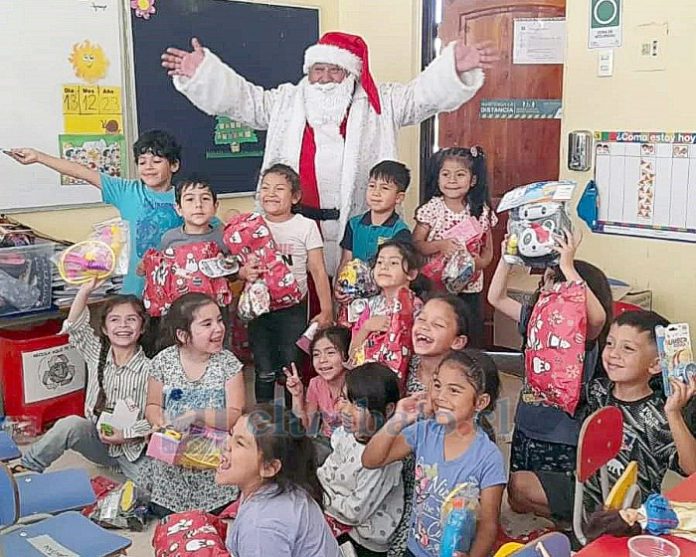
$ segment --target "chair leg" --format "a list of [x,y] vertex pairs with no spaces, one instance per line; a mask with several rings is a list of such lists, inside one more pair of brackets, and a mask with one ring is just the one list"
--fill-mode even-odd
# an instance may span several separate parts
[[573,530],[577,539],[583,546],[586,545],[587,541],[583,531],[583,504],[584,486],[580,481],[576,479],[575,486],[573,517]]

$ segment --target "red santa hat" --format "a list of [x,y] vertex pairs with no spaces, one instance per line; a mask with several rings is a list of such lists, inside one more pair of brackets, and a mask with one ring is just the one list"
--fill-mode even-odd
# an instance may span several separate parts
[[365,92],[372,107],[377,113],[381,114],[381,105],[377,88],[370,73],[368,59],[368,47],[360,36],[339,32],[328,32],[321,37],[317,44],[308,47],[305,52],[304,73],[308,73],[311,66],[318,63],[331,64],[339,66],[356,76]]

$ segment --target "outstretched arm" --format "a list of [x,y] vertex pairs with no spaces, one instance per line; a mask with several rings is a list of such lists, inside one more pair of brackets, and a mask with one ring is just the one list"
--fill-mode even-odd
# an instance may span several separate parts
[[19,163],[26,165],[37,163],[41,164],[64,175],[86,182],[96,187],[101,188],[101,181],[99,173],[75,162],[70,161],[55,157],[34,149],[28,148],[17,148],[4,152]]
[[484,83],[484,69],[490,68],[499,58],[489,41],[468,46],[463,35],[457,41],[450,43],[434,61],[412,81],[407,84],[394,84],[384,86],[383,95],[391,99],[396,122],[401,126],[416,124],[440,112],[448,112],[453,111],[472,98]]
[[[522,304],[508,296],[507,292],[507,288],[510,266],[501,255],[499,262],[490,283],[487,298],[489,303],[496,309],[519,324],[521,316]],[[502,249],[501,253],[505,253],[505,241],[503,241]]]
[[211,115],[224,115],[236,121],[256,129],[267,130],[273,105],[277,96],[277,90],[266,91],[261,87],[250,83],[223,62],[214,54],[202,46],[197,38],[191,40],[192,52],[169,47],[162,57],[162,66],[168,70],[168,74],[173,77],[175,87],[182,93],[197,107],[204,112]]

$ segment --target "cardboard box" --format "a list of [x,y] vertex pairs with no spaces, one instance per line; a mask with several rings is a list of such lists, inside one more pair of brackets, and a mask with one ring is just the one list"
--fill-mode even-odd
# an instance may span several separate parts
[[[512,320],[498,311],[494,311],[493,323],[494,327],[494,345],[496,346],[519,350],[522,344],[522,339],[518,332],[517,324]],[[508,293],[511,298],[524,302],[538,287],[541,275],[530,275],[525,268],[514,266],[511,271],[508,283]],[[629,285],[610,279],[611,288],[614,301],[619,301],[633,304],[647,310],[652,308],[652,294],[650,290],[636,291]]]

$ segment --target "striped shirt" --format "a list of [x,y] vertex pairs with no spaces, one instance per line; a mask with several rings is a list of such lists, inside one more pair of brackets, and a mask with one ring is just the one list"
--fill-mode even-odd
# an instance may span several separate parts
[[[138,414],[138,420],[133,427],[124,430],[123,435],[129,441],[121,445],[108,445],[109,456],[116,457],[123,455],[132,463],[141,455],[146,443],[144,438],[150,431],[150,425],[144,417],[146,402],[148,371],[150,362],[140,346],[136,353],[127,364],[119,367],[114,363],[112,349],[108,352],[104,369],[103,382],[107,407],[113,407],[117,401],[130,398],[140,410]],[[90,309],[86,308],[75,322],[64,321],[63,330],[69,334],[70,345],[78,351],[86,362],[88,373],[84,415],[96,424],[97,418],[93,413],[98,397],[99,389],[97,373],[101,343],[90,323]]]

